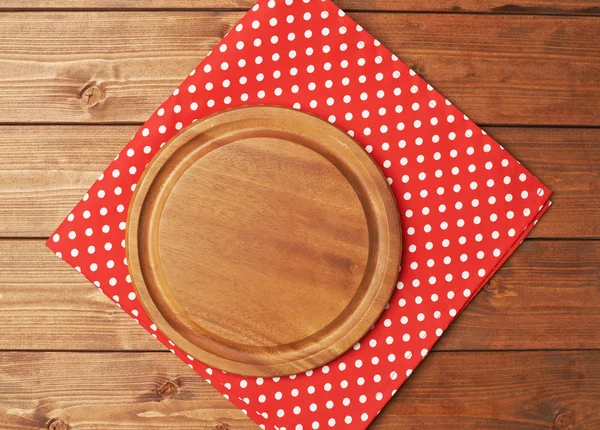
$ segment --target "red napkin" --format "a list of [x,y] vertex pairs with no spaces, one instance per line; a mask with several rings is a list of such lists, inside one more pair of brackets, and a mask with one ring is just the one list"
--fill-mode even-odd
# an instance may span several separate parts
[[[447,327],[526,236],[549,205],[550,191],[484,132],[329,0],[262,0],[253,7],[136,134],[46,243],[51,249],[78,270],[260,426],[271,429],[366,428],[424,357]],[[129,203],[140,175],[161,146],[185,126],[209,114],[237,106],[260,104],[277,105],[300,109],[323,118],[353,136],[380,165],[394,191],[401,216],[404,243],[402,270],[388,307],[372,330],[348,352],[326,366],[299,375],[269,379],[236,376],[212,369],[186,355],[157,330],[136,298],[125,258],[125,223]]]

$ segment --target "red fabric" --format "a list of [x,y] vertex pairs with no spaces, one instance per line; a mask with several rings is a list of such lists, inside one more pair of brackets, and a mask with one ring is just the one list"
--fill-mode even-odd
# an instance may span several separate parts
[[[265,429],[365,428],[422,360],[446,328],[513,251],[549,205],[550,191],[500,146],[390,52],[328,0],[261,0],[205,59],[137,133],[46,243],[53,251],[78,270],[180,358]],[[268,379],[243,377],[208,368],[182,352],[158,331],[137,300],[126,265],[124,231],[127,211],[134,187],[144,169],[162,145],[185,126],[202,117],[229,107],[264,104],[292,107],[315,114],[352,135],[383,169],[395,194],[401,216],[404,243],[402,268],[395,292],[384,314],[372,329],[355,347],[329,365],[297,376]]]

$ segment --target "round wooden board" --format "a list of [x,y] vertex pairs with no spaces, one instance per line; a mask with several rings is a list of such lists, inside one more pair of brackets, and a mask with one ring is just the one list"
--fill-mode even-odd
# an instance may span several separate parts
[[399,220],[393,195],[380,169],[354,140],[331,125],[311,115],[283,108],[259,106],[229,110],[200,120],[180,132],[155,156],[140,180],[129,210],[126,237],[127,257],[133,283],[145,309],[160,330],[188,354],[210,366],[233,373],[267,377],[299,373],[324,364],[344,353],[368,331],[387,305],[398,275],[401,247]]

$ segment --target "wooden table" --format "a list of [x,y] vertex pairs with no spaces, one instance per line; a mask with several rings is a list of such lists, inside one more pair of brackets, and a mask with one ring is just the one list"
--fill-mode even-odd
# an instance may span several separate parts
[[[254,424],[160,345],[78,274],[44,248],[44,241],[138,127],[241,16],[252,0],[3,0],[0,4],[0,341],[0,429],[45,428],[57,429],[218,429],[255,428]],[[507,4],[500,0],[338,0],[340,6],[481,125],[554,191],[554,205],[531,235],[466,310],[373,424],[376,429],[421,428],[600,429],[600,96],[600,0],[520,0]]]

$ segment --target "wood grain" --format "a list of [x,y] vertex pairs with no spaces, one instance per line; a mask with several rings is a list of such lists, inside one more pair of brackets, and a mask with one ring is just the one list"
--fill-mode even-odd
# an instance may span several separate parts
[[344,132],[311,114],[278,107],[254,106],[225,111],[197,121],[174,136],[154,158],[139,180],[128,214],[126,237],[128,266],[137,294],[150,318],[166,336],[188,354],[214,368],[246,376],[269,377],[298,374],[331,362],[352,347],[376,323],[396,287],[402,244],[397,204],[382,172],[361,146]]
[[[48,237],[80,199],[108,164],[136,131],[137,126],[2,126],[0,132],[0,237]],[[554,204],[537,227],[532,232],[530,237],[558,238],[600,238],[600,129],[510,128],[488,127],[488,132],[554,191],[552,198]],[[102,143],[97,142],[98,135],[102,135]]]
[[[13,429],[119,429],[252,429],[254,424],[166,350],[75,271],[50,253],[41,241],[15,238],[48,236],[141,124],[231,27],[255,0],[2,0],[0,12],[0,236],[16,240],[0,240],[0,384],[0,428]],[[600,98],[600,4],[595,0],[336,0],[349,14],[474,119],[553,190],[553,206],[529,237],[600,239],[600,128],[529,128],[522,125],[599,126]],[[600,241],[527,240],[462,314],[373,424],[373,429],[544,429],[571,430],[600,428]],[[125,124],[121,126],[27,125],[32,124]],[[366,11],[404,11],[409,13],[362,13]],[[514,352],[472,352],[488,349]],[[520,127],[488,127],[494,124]]]
[[[49,236],[82,197],[114,157],[130,139],[138,127],[26,127],[0,127],[0,237]],[[98,144],[96,138],[102,135],[102,143]]]
[[[405,11],[420,12],[427,12],[431,11],[460,13],[465,12],[499,13],[506,14],[557,14],[596,15],[600,14],[600,8],[595,0],[521,0],[509,2],[505,0],[408,0],[400,2],[396,0],[335,0],[336,4],[343,9],[348,10]],[[247,10],[254,4],[256,0],[142,0],[134,2],[127,0],[3,0],[0,10],[5,9],[33,10],[38,9],[91,9],[95,10],[112,9],[140,10],[141,9],[236,9]]]
[[[220,429],[257,428],[252,422],[191,370],[167,353],[18,353],[2,352],[0,357],[0,420],[3,429],[45,429],[49,422],[58,420],[74,429]],[[425,428],[468,429],[494,428],[499,429],[591,429],[600,426],[600,351],[579,351],[569,352],[547,351],[541,352],[454,353],[432,352],[369,428],[376,429],[421,429]]]
[[[583,349],[597,348],[600,343],[600,243],[587,241],[544,241],[526,240],[513,256],[492,279],[491,284],[480,293],[437,344],[436,350],[568,349],[577,348]],[[0,325],[4,333],[0,337],[0,350],[163,350],[164,348],[78,273],[47,250],[41,241],[21,240],[17,241],[0,241]]]
[[600,344],[600,335],[597,339],[595,333],[600,332],[600,242],[574,241],[546,241],[526,240],[478,295],[460,317],[455,321],[436,346],[438,350],[558,349],[597,348]]
[[529,352],[433,353],[425,360],[374,422],[372,429],[477,429],[529,430],[554,429],[559,430],[594,429],[600,427],[600,351],[572,352],[548,351],[544,352]]
[[43,240],[0,240],[0,326],[2,330],[0,337],[0,350],[18,349],[23,350],[63,350],[67,349],[82,350],[165,350],[165,348],[81,275],[46,248]]
[[[6,123],[75,123],[140,122],[145,120],[243,14],[236,12],[65,12],[9,13],[0,15],[0,119]],[[600,30],[600,20],[590,17],[568,17],[489,15],[353,13],[355,19],[478,123],[494,124],[565,125],[598,125],[600,106],[600,52],[596,41]]]
[[194,372],[169,353],[16,353],[2,352],[0,356],[0,422],[3,429],[45,429],[51,423],[58,420],[72,429],[236,429],[240,428],[257,429],[255,424]]
[[600,238],[600,144],[600,129],[569,129],[495,128],[491,127],[485,129],[516,158],[553,191],[551,198],[553,205],[529,236],[531,238]]

